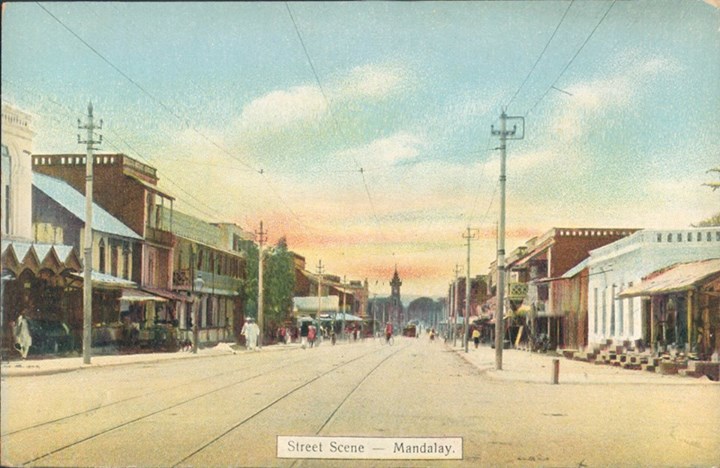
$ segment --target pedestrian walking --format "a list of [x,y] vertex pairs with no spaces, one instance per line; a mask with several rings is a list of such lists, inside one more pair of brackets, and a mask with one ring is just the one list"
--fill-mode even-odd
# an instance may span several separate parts
[[303,321],[301,324],[300,330],[301,340],[301,345],[304,350],[307,346],[308,342],[309,324],[308,322]]
[[254,350],[256,349],[259,332],[259,328],[252,318],[247,318],[245,323],[241,331],[241,335],[245,336],[246,342],[246,350]]
[[480,337],[480,332],[478,328],[474,328],[472,333],[472,337],[474,344],[475,348],[477,349],[479,345]]
[[308,327],[308,333],[307,337],[311,348],[313,347],[316,339],[316,332],[317,334],[316,328],[313,324]]
[[31,336],[28,322],[23,313],[21,312],[16,321],[13,331],[15,342],[15,348],[20,352],[22,359],[26,359],[30,348],[32,344],[32,336]]

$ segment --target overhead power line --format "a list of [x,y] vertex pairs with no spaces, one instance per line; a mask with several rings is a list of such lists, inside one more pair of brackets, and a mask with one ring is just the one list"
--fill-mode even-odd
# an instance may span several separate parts
[[[190,120],[183,117],[150,92],[121,69],[75,32],[55,15],[40,3],[35,3],[59,24],[109,66],[167,112],[182,123],[186,123]],[[255,168],[227,150],[202,132],[192,127],[193,131],[206,141],[220,150],[227,155],[246,167],[254,170],[259,173],[261,171]]]
[[575,0],[571,0],[563,15],[554,30],[543,49],[525,78],[520,86],[516,91],[510,100],[504,108],[509,108],[509,107],[522,89],[525,85],[537,66],[558,31],[569,11]]
[[[338,133],[343,133],[332,110],[332,107],[323,87],[316,69],[291,9],[287,1],[285,3],[286,8],[305,55],[324,100],[331,118]],[[362,181],[372,212],[373,217],[379,227],[380,223],[376,213],[375,206],[365,175],[365,171],[353,154],[351,153],[352,158],[358,168]],[[382,237],[382,229],[380,232]]]
[[544,99],[551,89],[556,89],[559,91],[567,93],[567,92],[556,87],[557,83],[578,56],[583,49],[588,43],[594,34],[605,19],[616,2],[616,0],[613,0],[608,8],[582,44],[578,49],[570,60],[565,66],[545,92],[535,103],[530,109],[526,111],[524,116],[527,117],[529,113],[533,111],[538,104]]
[[[73,36],[114,70],[172,116],[184,124],[190,120],[180,115],[136,81],[102,54],[94,47],[75,32],[59,18],[38,2],[34,2],[44,11]],[[273,194],[279,199],[281,203],[290,213],[295,220],[305,229],[312,229],[304,223],[290,207],[281,195],[269,181],[264,169],[259,169],[255,168],[238,157],[196,128],[191,127],[191,130],[197,134],[204,140],[215,147],[228,156],[238,162],[245,167],[261,175]]]

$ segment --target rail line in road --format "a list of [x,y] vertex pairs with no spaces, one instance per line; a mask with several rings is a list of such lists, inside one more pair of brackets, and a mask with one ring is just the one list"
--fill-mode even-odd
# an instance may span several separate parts
[[[117,400],[112,402],[91,408],[64,416],[25,427],[9,431],[0,435],[3,439],[9,436],[56,423],[73,418],[93,413],[100,410],[107,409],[113,406],[156,395],[159,392],[176,389],[179,384],[175,384],[163,388]],[[181,385],[191,385],[197,383],[201,383],[206,380],[238,373],[247,370],[243,368],[236,368],[229,371],[221,372],[200,378],[191,380]],[[287,364],[276,369],[271,369],[266,372],[273,372],[287,368]],[[257,377],[261,375],[256,373],[255,375],[246,377],[244,381]],[[296,363],[302,361],[302,358],[293,362]],[[147,363],[138,363],[145,365]],[[236,383],[242,383],[242,381]]]
[[[370,355],[378,352],[376,349],[360,356],[313,377],[294,387],[249,416],[238,422],[183,458],[173,465],[173,468],[180,465],[209,447],[250,421],[274,406],[293,395],[300,390],[335,372],[344,367],[345,367]],[[332,417],[356,390],[369,376],[373,372],[382,364],[405,348],[406,347],[396,347],[391,354],[385,357],[366,374],[362,380],[353,387],[342,401],[333,411],[322,426],[320,430],[332,419]]]
[[[128,429],[137,424],[159,415],[170,412],[187,404],[209,398],[218,393],[249,382],[272,375],[277,375],[300,364],[308,362],[312,355],[304,354],[302,356],[291,361],[283,360],[282,365],[265,366],[238,380],[234,379],[227,383],[202,392],[150,411],[145,411],[135,417],[128,418],[104,428],[63,443],[59,446],[35,455],[21,464],[25,465],[34,464],[91,441],[110,433]],[[188,392],[188,385],[195,385],[215,378],[232,376],[247,369],[239,368],[229,371],[217,373],[193,380],[180,386],[176,384],[158,390],[157,388],[139,395],[119,400],[103,405],[9,432],[2,436],[4,447],[12,446],[14,439],[19,437],[38,440],[43,440],[43,431],[50,430],[59,424],[71,424],[90,416],[98,420],[98,416],[104,411],[121,408],[123,403],[127,405],[149,397],[157,396],[158,392],[177,391]],[[325,377],[380,351],[384,348],[373,348],[372,350],[344,362],[303,381],[279,397],[274,399],[254,413],[237,422],[185,456],[171,466],[176,466],[196,455],[272,407],[300,390]],[[397,347],[392,354],[399,352],[403,348]],[[383,361],[391,357],[387,356]]]

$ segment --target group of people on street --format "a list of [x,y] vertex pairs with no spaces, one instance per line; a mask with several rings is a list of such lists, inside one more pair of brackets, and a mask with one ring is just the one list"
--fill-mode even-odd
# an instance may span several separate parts
[[246,344],[246,349],[251,350],[257,350],[258,342],[260,331],[258,324],[251,318],[246,318],[245,322],[242,328],[241,333],[245,338]]

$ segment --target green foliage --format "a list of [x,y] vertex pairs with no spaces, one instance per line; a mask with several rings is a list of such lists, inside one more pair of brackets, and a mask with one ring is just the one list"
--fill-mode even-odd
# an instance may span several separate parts
[[707,219],[702,221],[694,226],[695,227],[711,227],[720,226],[720,212]]
[[274,248],[268,250],[265,255],[264,276],[264,314],[266,318],[267,330],[273,330],[287,319],[292,316],[292,301],[295,285],[295,276],[293,255],[288,249],[287,241],[283,236],[278,242]]

